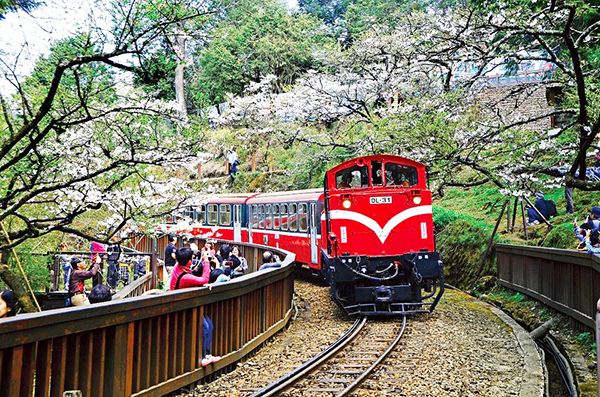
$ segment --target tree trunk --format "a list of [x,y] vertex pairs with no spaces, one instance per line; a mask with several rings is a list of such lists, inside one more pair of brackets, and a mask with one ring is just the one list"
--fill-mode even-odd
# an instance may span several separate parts
[[21,310],[24,312],[31,313],[38,312],[38,311],[31,297],[27,292],[23,286],[21,281],[18,276],[11,271],[7,265],[1,263],[0,268],[0,278],[15,294],[20,304]]
[[175,88],[176,100],[179,105],[180,111],[187,116],[187,111],[184,87],[184,74],[186,59],[186,53],[185,46],[187,38],[183,28],[183,22],[181,22],[178,31],[176,32],[176,36],[174,48],[178,63],[175,72],[175,79],[174,84]]

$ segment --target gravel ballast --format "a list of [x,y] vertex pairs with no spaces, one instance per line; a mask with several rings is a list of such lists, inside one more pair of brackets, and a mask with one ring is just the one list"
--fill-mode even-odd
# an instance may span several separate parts
[[[540,361],[536,351],[529,346],[528,337],[521,333],[519,325],[506,323],[489,307],[461,292],[447,290],[433,314],[410,316],[411,331],[376,373],[354,394],[364,396],[397,395],[402,396],[532,396],[543,394],[543,380]],[[278,334],[255,355],[240,363],[237,369],[197,388],[189,395],[206,396],[247,396],[306,361],[331,344],[350,327],[354,319],[347,318],[329,297],[329,288],[304,281],[296,281],[295,288],[298,313],[287,329]]]

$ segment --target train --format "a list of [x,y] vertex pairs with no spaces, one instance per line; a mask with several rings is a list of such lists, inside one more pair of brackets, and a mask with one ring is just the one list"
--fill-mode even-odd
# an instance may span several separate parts
[[219,194],[198,198],[195,205],[185,206],[181,215],[187,228],[174,227],[179,218],[173,216],[157,228],[164,233],[184,232],[201,239],[218,239],[259,244],[284,249],[295,253],[297,263],[310,269],[329,283],[334,301],[350,316],[400,315],[432,312],[444,293],[444,276],[443,265],[435,249],[431,192],[426,185],[426,167],[419,162],[393,155],[371,155],[348,160],[327,171],[325,175],[323,188],[267,193]]

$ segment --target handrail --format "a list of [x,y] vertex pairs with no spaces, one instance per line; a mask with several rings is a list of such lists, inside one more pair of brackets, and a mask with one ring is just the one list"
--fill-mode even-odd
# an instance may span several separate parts
[[[81,390],[84,396],[164,395],[174,392],[234,363],[255,349],[269,337],[286,325],[291,317],[295,254],[268,247],[245,245],[255,258],[261,250],[269,249],[285,256],[282,267],[246,275],[221,284],[166,292],[161,295],[123,299],[81,307],[50,310],[40,313],[26,314],[0,320],[0,361],[6,364],[0,372],[0,395],[7,396],[31,395],[40,396],[61,396],[65,390]],[[203,318],[209,316],[214,325],[211,354],[224,357],[220,362],[205,367],[201,366],[203,339]]]
[[498,283],[510,289],[517,291],[542,302],[547,305],[571,318],[573,326],[581,328],[581,324],[588,328],[595,329],[595,321],[596,301],[600,296],[600,292],[595,286],[600,285],[600,257],[588,253],[571,250],[541,247],[523,246],[507,244],[496,244],[496,251],[498,262]]
[[141,295],[142,293],[152,289],[151,283],[153,278],[153,274],[154,273],[150,272],[135,280],[131,283],[120,290],[112,296],[112,300],[128,298]]

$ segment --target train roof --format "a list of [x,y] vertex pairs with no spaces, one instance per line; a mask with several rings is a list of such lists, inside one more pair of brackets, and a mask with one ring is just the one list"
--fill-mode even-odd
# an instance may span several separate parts
[[399,156],[395,155],[372,155],[368,156],[363,156],[351,159],[344,162],[334,167],[326,172],[332,174],[342,169],[348,168],[348,166],[353,165],[357,163],[357,161],[363,161],[366,163],[373,161],[381,160],[388,161],[392,161],[399,164],[405,165],[412,166],[418,169],[424,170],[426,166],[423,164],[413,160]]
[[258,194],[259,193],[230,193],[226,194],[222,194],[204,195],[197,197],[193,200],[194,204],[199,205],[197,204],[216,203],[218,204],[223,203],[229,203],[233,204],[244,203],[248,200],[247,199]]
[[283,192],[260,193],[248,199],[247,203],[250,204],[280,202],[307,201],[316,201],[322,199],[324,193],[323,189],[307,189],[305,190],[299,190]]

